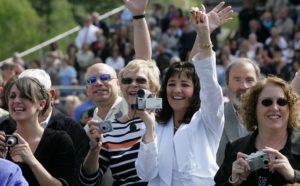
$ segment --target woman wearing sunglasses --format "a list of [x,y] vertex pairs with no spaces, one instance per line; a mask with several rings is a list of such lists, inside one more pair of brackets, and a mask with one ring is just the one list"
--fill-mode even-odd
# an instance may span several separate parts
[[300,126],[300,102],[299,97],[296,92],[292,89],[288,83],[281,79],[276,77],[268,77],[260,81],[243,95],[242,104],[242,115],[243,123],[249,131],[254,131],[250,135],[227,144],[225,152],[225,158],[215,177],[215,181],[217,185],[285,185],[291,183],[300,183],[300,132],[297,130]]

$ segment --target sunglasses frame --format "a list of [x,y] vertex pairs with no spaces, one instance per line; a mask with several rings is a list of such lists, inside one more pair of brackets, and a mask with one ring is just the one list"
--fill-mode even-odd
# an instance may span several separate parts
[[[264,99],[263,99],[260,101],[261,105],[265,107],[269,107],[274,104],[274,100],[270,98],[266,98]],[[284,98],[277,98],[275,101],[277,105],[282,107],[288,105],[288,100]]]
[[122,78],[121,81],[122,84],[129,85],[133,83],[134,80],[137,84],[146,84],[148,80],[142,77],[139,77],[135,79],[131,78],[127,77],[129,78]]
[[103,82],[104,82],[108,81],[112,79],[116,79],[114,78],[112,78],[110,74],[101,74],[97,76],[89,76],[86,81],[87,84],[91,85],[97,82],[97,78],[101,79],[99,80]]

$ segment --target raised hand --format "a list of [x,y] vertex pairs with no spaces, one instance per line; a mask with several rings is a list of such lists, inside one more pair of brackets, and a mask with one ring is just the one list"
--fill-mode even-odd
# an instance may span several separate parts
[[195,7],[194,6],[191,10],[192,17],[191,15],[191,22],[194,28],[197,32],[198,34],[201,33],[208,31],[209,31],[208,14],[207,16],[205,8],[202,4],[201,7],[201,11],[199,8]]
[[101,147],[102,143],[102,134],[101,136],[102,132],[101,129],[99,129],[96,125],[97,122],[93,120],[88,121],[87,123],[89,127],[89,131],[87,133],[88,138],[89,136],[90,142],[90,148],[92,149],[96,149],[97,147]]
[[146,7],[148,3],[148,0],[123,0],[125,4],[126,7],[130,10],[133,15],[139,15],[144,14]]

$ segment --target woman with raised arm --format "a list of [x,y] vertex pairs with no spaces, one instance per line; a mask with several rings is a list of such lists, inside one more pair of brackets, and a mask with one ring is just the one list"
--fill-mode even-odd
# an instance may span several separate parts
[[[163,102],[163,107],[157,116],[158,124],[156,125],[146,126],[146,131],[140,147],[136,164],[137,172],[140,178],[149,182],[149,186],[177,186],[187,185],[191,186],[214,185],[213,177],[218,169],[216,162],[216,154],[224,125],[223,100],[222,91],[217,81],[216,72],[215,55],[210,38],[210,23],[204,7],[201,12],[196,8],[192,9],[192,23],[197,32],[197,39],[195,45],[197,53],[192,59],[193,64],[185,62],[176,62],[169,67],[162,84],[161,95]],[[226,11],[222,11],[224,22],[230,19],[232,12],[230,6]],[[224,4],[223,2],[215,8],[213,13],[215,18],[219,20],[218,26],[222,23],[216,14]]]

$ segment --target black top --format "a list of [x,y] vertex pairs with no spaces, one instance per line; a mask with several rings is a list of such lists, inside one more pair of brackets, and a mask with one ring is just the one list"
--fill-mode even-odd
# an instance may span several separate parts
[[[254,131],[253,133],[245,137],[239,139],[231,143],[229,142],[226,146],[225,154],[225,158],[222,164],[214,178],[216,185],[232,185],[227,181],[231,175],[232,171],[232,164],[236,159],[238,151],[246,154],[250,154],[257,151],[255,147],[255,140],[259,131]],[[279,152],[286,156],[289,161],[291,165],[295,170],[296,182],[300,184],[300,132],[295,130],[288,132],[288,137],[287,142],[284,147]],[[267,170],[260,170],[251,172],[245,181],[240,185],[245,185],[249,186],[256,185],[284,185],[288,183],[281,174],[276,172],[272,173]]]
[[[55,108],[53,108],[51,116],[47,126],[47,128],[57,130],[65,131],[71,138],[74,146],[75,152],[75,168],[74,177],[75,181],[74,185],[78,185],[78,181],[77,180],[79,173],[80,166],[84,159],[89,149],[89,139],[85,131],[80,124],[65,115]],[[6,118],[0,124],[0,131],[5,131],[6,134],[11,134],[16,130],[16,126],[15,121],[11,118],[7,116],[5,116]]]
[[[74,167],[75,156],[74,149],[72,142],[69,136],[63,131],[57,131],[50,129],[45,129],[42,137],[34,153],[35,157],[52,176],[62,181],[62,183],[66,182],[71,185],[72,183]],[[28,181],[29,185],[39,185],[36,178],[33,173],[31,169],[27,164],[23,163],[16,163],[21,167],[24,177]],[[11,160],[11,157],[7,158]]]

